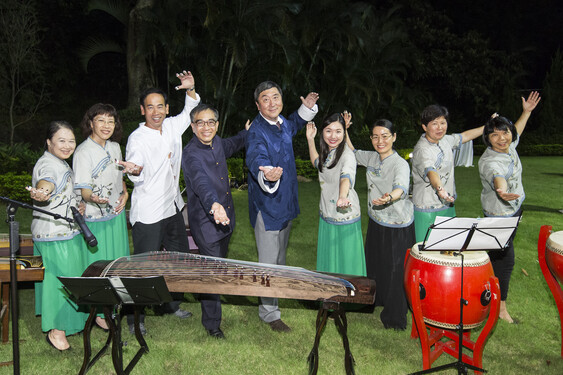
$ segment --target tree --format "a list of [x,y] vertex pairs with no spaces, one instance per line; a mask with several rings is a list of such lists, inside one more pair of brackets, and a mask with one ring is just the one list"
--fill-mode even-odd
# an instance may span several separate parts
[[91,0],[88,5],[89,11],[99,10],[106,13],[122,24],[124,30],[122,39],[117,40],[102,36],[92,36],[85,41],[79,51],[83,67],[87,71],[88,64],[93,57],[103,53],[113,52],[125,54],[127,62],[128,88],[128,107],[134,107],[138,104],[138,100],[141,90],[148,86],[156,86],[156,79],[150,74],[151,68],[148,61],[153,48],[149,32],[149,24],[155,21],[152,10],[155,5],[155,0],[138,0],[132,5],[129,1],[121,0]]
[[551,67],[544,80],[542,93],[542,107],[539,116],[539,126],[536,132],[537,134],[539,143],[559,143],[563,142],[563,137],[561,134],[561,116],[560,111],[563,106],[563,97],[560,95],[563,90],[563,56],[560,50],[557,50],[552,60]]
[[32,0],[5,0],[0,11],[0,105],[2,112],[2,126],[8,125],[10,134],[9,143],[12,147],[14,143],[14,136],[16,128],[31,121],[41,106],[45,105],[48,98],[46,81],[44,76],[42,60],[43,56],[39,48],[41,31],[37,19],[37,14]]

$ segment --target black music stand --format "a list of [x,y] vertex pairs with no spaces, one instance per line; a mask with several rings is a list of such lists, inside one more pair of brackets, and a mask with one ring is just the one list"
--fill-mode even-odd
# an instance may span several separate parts
[[[463,251],[500,251],[505,249],[510,241],[514,237],[521,216],[513,217],[488,217],[480,219],[449,217],[438,216],[428,230],[420,250],[429,251],[453,251],[454,256],[461,256],[460,315],[458,327],[458,356],[457,361],[444,365],[413,373],[410,375],[432,373],[451,368],[456,368],[459,374],[467,374],[468,369],[481,372],[488,372],[476,366],[463,362],[463,307],[469,303],[464,299],[463,292],[464,258]],[[429,245],[425,245],[428,240]]]
[[[154,277],[133,278],[121,277],[58,277],[64,287],[78,304],[87,304],[92,305],[89,316],[84,329],[84,360],[79,375],[85,374],[104,353],[112,342],[112,358],[115,370],[118,375],[129,374],[144,353],[150,351],[140,331],[139,320],[140,309],[145,305],[152,305],[173,301],[162,275]],[[135,309],[134,320],[135,336],[140,346],[140,348],[124,370],[123,363],[121,335],[121,317],[118,311],[123,304],[134,305]],[[90,332],[96,317],[96,306],[103,306],[103,310],[109,329],[108,337],[104,346],[90,362],[91,353]]]

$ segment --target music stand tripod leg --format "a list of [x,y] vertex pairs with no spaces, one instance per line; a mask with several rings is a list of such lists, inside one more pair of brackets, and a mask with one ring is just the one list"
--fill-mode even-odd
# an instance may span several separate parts
[[[129,374],[133,368],[140,359],[144,353],[148,353],[149,350],[147,345],[140,330],[140,315],[142,308],[143,310],[145,306],[135,305],[134,320],[135,336],[140,346],[139,350],[137,352],[134,357],[129,363],[123,372],[123,374]],[[121,357],[121,367],[123,362]]]

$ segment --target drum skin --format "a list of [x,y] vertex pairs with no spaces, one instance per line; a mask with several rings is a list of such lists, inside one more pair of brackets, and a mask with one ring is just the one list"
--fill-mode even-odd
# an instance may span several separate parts
[[[428,324],[448,329],[454,329],[458,326],[460,315],[461,271],[461,256],[446,255],[433,251],[418,251],[419,244],[415,244],[407,256],[405,263],[404,285],[408,301],[412,308],[410,289],[410,275],[413,270],[420,269],[420,294],[423,319]],[[463,310],[463,321],[464,329],[471,329],[478,326],[487,319],[490,306],[490,289],[489,278],[494,275],[493,269],[488,256],[486,252],[465,252],[464,256],[463,281],[463,298],[468,301]]]
[[559,283],[563,283],[563,231],[559,231],[551,234],[548,239],[546,243],[546,248],[545,257],[547,265],[549,269]]

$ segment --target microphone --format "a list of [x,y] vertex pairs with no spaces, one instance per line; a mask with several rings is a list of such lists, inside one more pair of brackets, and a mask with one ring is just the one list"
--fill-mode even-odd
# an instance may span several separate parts
[[74,218],[74,220],[78,225],[80,228],[87,243],[90,247],[94,247],[98,244],[97,240],[88,227],[83,217],[80,213],[76,208],[76,207],[71,206],[71,210]]

